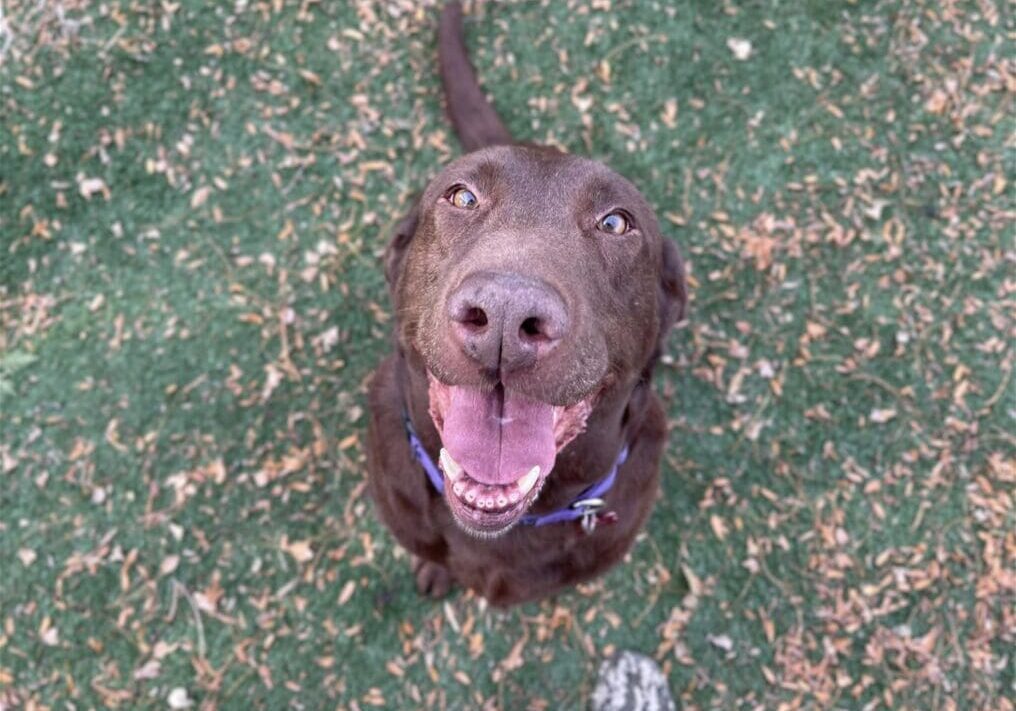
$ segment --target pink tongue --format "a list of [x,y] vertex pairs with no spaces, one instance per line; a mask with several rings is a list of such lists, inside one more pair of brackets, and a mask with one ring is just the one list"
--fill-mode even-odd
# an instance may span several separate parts
[[551,470],[556,456],[553,415],[553,406],[528,399],[509,391],[503,393],[503,407],[500,397],[494,392],[487,392],[471,388],[449,386],[450,396],[443,420],[442,442],[456,462],[460,464],[470,477],[484,484],[501,485],[512,483],[527,473],[535,466],[540,466],[541,477]]

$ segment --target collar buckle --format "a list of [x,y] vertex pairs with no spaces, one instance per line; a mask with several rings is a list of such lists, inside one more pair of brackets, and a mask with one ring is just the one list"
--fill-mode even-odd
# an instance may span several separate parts
[[599,512],[606,508],[606,500],[596,497],[592,497],[573,502],[569,507],[581,512],[580,524],[584,533],[589,534],[593,533],[597,525]]
[[579,510],[586,514],[597,513],[606,507],[606,502],[604,499],[596,497],[592,497],[573,502],[570,506],[571,508]]

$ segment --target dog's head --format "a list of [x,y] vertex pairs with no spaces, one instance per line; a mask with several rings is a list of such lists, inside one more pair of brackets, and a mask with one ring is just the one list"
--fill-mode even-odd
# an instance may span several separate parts
[[683,265],[674,245],[662,236],[652,210],[631,182],[598,163],[542,147],[496,146],[471,153],[450,164],[429,184],[409,216],[398,227],[385,257],[385,269],[398,317],[397,336],[402,347],[420,358],[429,375],[430,412],[442,440],[441,464],[448,503],[459,525],[477,535],[495,535],[518,523],[551,473],[558,452],[582,431],[600,396],[614,388],[630,388],[650,371],[669,327],[682,317],[686,301]]

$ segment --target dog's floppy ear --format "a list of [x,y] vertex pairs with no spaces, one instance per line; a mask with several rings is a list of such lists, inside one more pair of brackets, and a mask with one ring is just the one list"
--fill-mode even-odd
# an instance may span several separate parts
[[667,238],[662,238],[662,255],[659,292],[661,320],[661,340],[666,337],[666,332],[670,327],[684,319],[687,303],[687,287],[684,262],[675,244]]
[[656,344],[651,358],[643,374],[643,378],[648,378],[655,364],[662,353],[671,327],[685,318],[687,303],[687,287],[684,263],[675,244],[663,237],[660,276],[657,290],[660,326]]
[[396,283],[401,272],[404,258],[408,247],[416,231],[419,215],[418,203],[415,203],[408,214],[396,225],[389,243],[385,250],[383,258],[385,276],[390,291],[394,296]]

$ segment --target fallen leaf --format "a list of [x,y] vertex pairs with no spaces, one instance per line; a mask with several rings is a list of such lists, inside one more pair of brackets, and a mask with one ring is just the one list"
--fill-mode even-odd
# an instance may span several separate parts
[[875,409],[870,414],[869,419],[876,424],[882,424],[888,422],[897,416],[897,412],[895,409]]
[[102,193],[105,198],[109,199],[109,190],[102,178],[81,178],[78,183],[79,193],[86,199],[90,199],[95,193]]
[[152,659],[134,671],[133,678],[136,680],[140,680],[153,679],[159,676],[161,669],[161,664],[157,659]]
[[59,637],[58,628],[53,626],[49,617],[45,617],[42,622],[39,629],[39,638],[42,643],[47,646],[56,646],[59,642]]
[[181,687],[176,687],[170,691],[167,700],[170,708],[176,711],[189,708],[193,705],[193,701],[189,697],[187,690]]
[[716,647],[726,652],[730,652],[733,648],[733,641],[729,636],[724,634],[715,636],[711,635],[707,635],[707,640]]
[[676,99],[671,98],[664,102],[664,109],[661,115],[662,122],[669,128],[673,129],[677,127],[678,104]]
[[321,86],[322,82],[319,76],[315,73],[309,70],[302,69],[298,71],[302,78],[309,83],[316,86]]
[[710,517],[710,524],[714,533],[720,540],[724,540],[729,530],[724,520],[715,514]]
[[212,191],[211,186],[203,186],[195,190],[191,198],[190,205],[192,209],[197,208],[204,204],[207,200]]
[[944,91],[940,89],[936,89],[929,98],[925,104],[925,108],[929,113],[936,114],[943,114],[949,102],[949,95]]
[[161,575],[168,575],[174,572],[178,567],[180,559],[179,555],[172,554],[162,560],[159,570]]
[[726,43],[728,47],[738,61],[746,61],[751,56],[753,49],[752,45],[750,41],[742,38],[729,38]]
[[284,536],[281,546],[283,551],[287,553],[291,556],[299,563],[306,563],[313,559],[314,554],[309,540],[303,540],[295,541],[290,544]]

